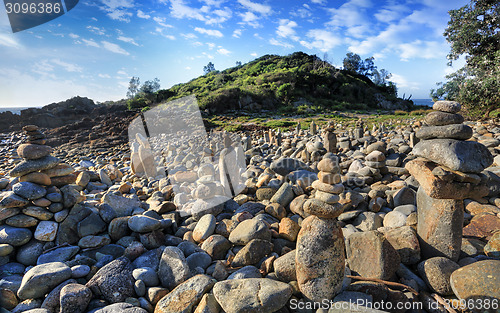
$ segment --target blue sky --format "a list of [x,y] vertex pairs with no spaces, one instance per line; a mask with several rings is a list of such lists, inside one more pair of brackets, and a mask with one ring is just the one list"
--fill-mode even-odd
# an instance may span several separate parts
[[0,10],[0,107],[17,106],[39,106],[67,99],[75,95],[86,96],[96,101],[117,100],[125,97],[129,80],[133,76],[139,76],[142,82],[158,77],[163,89],[202,75],[203,66],[212,61],[218,71],[235,65],[236,61],[247,62],[266,54],[284,55],[299,51],[324,57],[326,52],[330,63],[340,67],[347,52],[358,53],[363,59],[374,55],[377,68],[384,68],[393,74],[392,81],[397,84],[400,96],[412,94],[412,98],[428,98],[429,90],[447,74],[455,70],[446,65],[449,46],[442,35],[449,19],[448,11],[466,5],[466,0],[409,0],[405,1],[385,0],[360,0],[338,1],[316,0],[157,0],[149,1],[127,0],[81,0],[75,8],[59,18],[35,28],[12,34],[4,6]]

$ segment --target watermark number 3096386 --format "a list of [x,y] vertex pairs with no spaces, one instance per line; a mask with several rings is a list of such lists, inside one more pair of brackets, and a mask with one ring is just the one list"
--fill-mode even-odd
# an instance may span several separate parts
[[79,0],[3,0],[13,33],[17,32],[41,25],[63,15],[75,7]]

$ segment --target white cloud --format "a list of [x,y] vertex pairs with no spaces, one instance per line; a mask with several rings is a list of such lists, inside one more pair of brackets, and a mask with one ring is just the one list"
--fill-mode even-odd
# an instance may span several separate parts
[[237,29],[233,31],[232,37],[236,38],[240,38],[240,37],[242,33],[242,29]]
[[148,19],[152,17],[151,16],[145,13],[141,10],[138,10],[137,13],[137,17],[144,19]]
[[194,39],[198,38],[195,34],[191,33],[186,33],[188,34],[182,34],[180,35],[186,39]]
[[79,38],[80,36],[76,34],[72,33],[68,34],[69,37],[75,39]]
[[111,19],[126,22],[130,22],[130,18],[131,16],[132,18],[133,14],[124,10],[118,10],[118,9],[111,12],[110,12],[107,14]]
[[126,55],[130,55],[129,53],[118,45],[117,44],[106,41],[101,41],[103,48],[114,53]]
[[111,77],[111,76],[107,74],[98,74],[98,77],[108,79],[112,78]]
[[197,27],[193,30],[202,34],[206,34],[206,35],[215,37],[219,38],[223,37],[223,34],[218,30],[207,29],[203,28]]
[[429,59],[440,58],[444,58],[447,53],[447,47],[444,42],[416,40],[410,43],[403,43],[399,45],[400,54],[401,60],[406,61],[410,59],[417,58]]
[[89,40],[85,39],[82,38],[81,40],[88,46],[96,47],[100,47],[99,44],[92,39]]
[[119,70],[118,72],[117,70],[117,74],[121,76],[128,76],[128,74],[123,70]]
[[217,50],[218,53],[222,55],[226,55],[226,56],[230,54],[231,54],[231,52],[224,48],[221,48]]
[[276,34],[280,37],[286,38],[290,38],[293,40],[297,41],[300,37],[296,36],[296,31],[293,29],[299,25],[294,21],[293,21],[286,19],[280,19],[278,28],[276,32]]
[[260,17],[255,14],[252,12],[246,12],[244,13],[239,13],[239,15],[242,19],[242,22],[239,24],[247,24],[255,28],[261,27],[261,24],[256,21],[258,21]]
[[70,72],[82,72],[82,67],[78,66],[78,65],[65,62],[59,59],[53,59],[50,61],[54,64],[61,66],[65,71]]
[[191,70],[192,68],[188,66],[186,66],[185,69],[187,70]]
[[126,22],[130,22],[130,18],[133,14],[127,11],[134,7],[134,0],[101,0],[103,4],[103,6],[99,8],[108,13],[106,14],[112,19]]
[[331,50],[342,43],[342,40],[331,32],[325,30],[319,29],[312,29],[307,32],[307,37],[313,40],[309,42],[304,40],[299,42],[304,46],[309,49],[317,49],[323,52],[327,52]]
[[249,55],[255,57],[256,57],[259,55],[255,52],[254,52]]
[[90,25],[86,27],[89,31],[95,34],[100,35],[105,35],[105,30],[106,29],[97,27],[93,26],[90,26]]
[[215,43],[206,43],[209,49],[210,50],[214,49],[216,45]]
[[312,3],[318,4],[322,4],[322,5],[326,3],[326,0],[311,0]]
[[269,41],[269,42],[271,45],[280,46],[286,48],[293,48],[294,46],[288,43],[280,41],[274,38],[271,38]]
[[134,39],[129,37],[120,36],[116,38],[119,40],[127,43],[128,43],[132,44],[136,46],[139,46],[139,44],[135,42],[135,40]]
[[250,1],[251,0],[238,0],[239,3],[249,10],[255,12],[262,14],[267,14],[271,13],[271,6],[258,3]]
[[232,12],[229,8],[225,8],[223,9],[219,9],[212,12],[208,12],[209,14],[205,22],[208,25],[221,24],[223,23],[232,17]]
[[200,12],[198,9],[190,7],[185,4],[183,0],[170,0],[171,7],[170,5],[170,7],[172,16],[179,19],[186,18],[199,20],[204,22],[205,18]]
[[[202,0],[207,4],[199,8],[191,7],[186,4],[184,0],[170,0],[170,7],[171,15],[176,18],[180,19],[184,18],[198,20],[203,22],[208,25],[221,24],[223,23],[232,17],[232,12],[228,7],[219,8],[224,1],[210,0]],[[166,2],[166,0],[161,0],[161,2]],[[212,10],[214,6],[216,9]]]
[[412,90],[419,90],[420,88],[420,84],[416,82],[412,82],[407,79],[407,78],[403,76],[398,74],[392,73],[392,75],[390,81],[394,82],[397,86],[399,88],[406,88]]
[[164,23],[166,22],[166,18],[162,17],[153,17],[153,20],[160,25],[166,28],[172,28],[173,26],[169,24]]
[[333,26],[334,28],[343,27],[350,27],[362,25],[366,24],[367,19],[364,14],[367,9],[372,6],[370,0],[351,0],[341,5],[338,9],[332,8],[328,9],[328,11],[331,15],[331,20],[326,24],[329,26]]
[[22,46],[19,42],[17,37],[12,34],[6,33],[0,33],[0,44],[1,46],[5,46],[11,48],[18,48],[16,49],[22,48]]

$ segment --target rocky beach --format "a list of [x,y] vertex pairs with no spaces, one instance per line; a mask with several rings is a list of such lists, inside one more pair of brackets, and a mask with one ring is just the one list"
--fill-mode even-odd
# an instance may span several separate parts
[[[313,119],[304,130],[298,122],[289,129],[251,126],[231,132],[208,131],[208,138],[180,137],[176,140],[150,134],[154,128],[131,135],[128,130],[138,117],[104,108],[94,120],[85,116],[65,124],[48,113],[39,127],[34,117],[17,128],[3,129],[0,142],[0,312],[61,313],[231,313],[438,312],[500,312],[500,124],[497,120],[464,122],[458,102],[437,101],[432,112],[420,118],[367,126],[362,118],[350,124],[327,120],[319,126]],[[89,103],[86,114],[99,112]]]

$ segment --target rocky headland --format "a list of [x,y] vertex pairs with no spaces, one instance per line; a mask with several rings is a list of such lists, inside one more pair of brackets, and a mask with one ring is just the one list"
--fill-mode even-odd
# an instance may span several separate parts
[[[318,127],[313,120],[306,131],[299,126],[288,130],[256,129],[220,134],[221,142],[212,144],[181,142],[163,147],[156,156],[146,151],[160,143],[139,136],[130,149],[126,130],[136,115],[108,111],[64,125],[38,126],[25,123],[20,131],[4,134],[0,148],[0,302],[0,312],[61,313],[89,312],[102,313],[116,312],[157,313],[191,312],[230,313],[305,312],[318,313],[349,312],[447,312],[465,302],[469,312],[498,312],[500,291],[500,125],[493,122],[464,122],[458,102],[439,101],[425,118],[407,123],[381,124],[368,128],[361,120],[351,127],[332,122]],[[241,192],[233,197],[226,178],[240,164]],[[236,164],[225,162],[234,154]],[[344,304],[363,303],[355,309]],[[90,103],[87,112],[95,112]],[[161,175],[169,167],[169,176]]]

